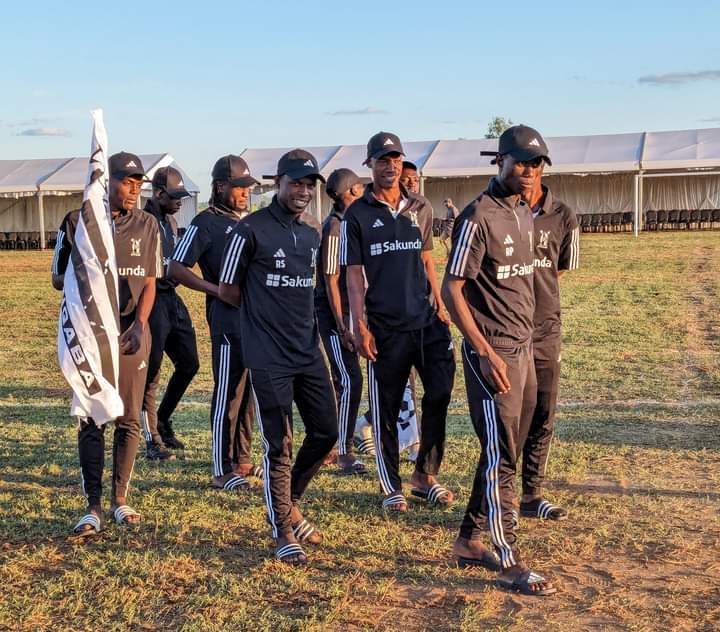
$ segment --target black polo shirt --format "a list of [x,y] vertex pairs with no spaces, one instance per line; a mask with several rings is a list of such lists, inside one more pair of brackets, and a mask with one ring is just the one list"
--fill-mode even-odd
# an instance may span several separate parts
[[363,265],[367,282],[365,302],[369,327],[402,331],[410,331],[423,328],[432,322],[434,310],[428,299],[428,281],[420,252],[433,249],[432,230],[433,211],[430,203],[423,197],[409,192],[401,186],[403,202],[398,213],[394,214],[389,206],[376,198],[371,183],[365,187],[365,194],[349,207],[342,222],[340,256],[342,265]]
[[[227,238],[240,219],[242,215],[219,205],[214,205],[194,217],[183,237],[177,245],[172,256],[173,260],[191,268],[197,263],[205,280],[215,285],[219,284],[222,258]],[[239,333],[239,309],[210,295],[206,295],[206,318],[212,334]]]
[[240,321],[242,339],[253,342],[243,346],[244,365],[252,369],[292,370],[306,366],[317,360],[320,355],[318,332],[313,305],[313,284],[320,239],[317,231],[301,219],[297,219],[282,206],[275,197],[269,206],[253,213],[238,223],[228,240],[224,255],[220,280],[224,283],[239,285],[241,289]]
[[168,265],[177,243],[178,229],[176,220],[172,215],[163,213],[158,205],[152,197],[146,203],[144,210],[155,217],[158,223],[163,259],[163,277],[157,280],[156,287],[158,292],[164,292],[173,291],[177,286],[177,282],[167,276]]
[[[141,210],[134,210],[117,216],[113,221],[113,233],[118,273],[118,288],[120,316],[125,320],[133,317],[145,284],[146,278],[162,278],[163,266],[158,226],[157,222],[153,216]],[[66,215],[58,231],[58,243],[52,265],[52,273],[62,276],[66,271],[79,218],[80,210],[73,210]]]
[[319,259],[322,267],[317,274],[315,293],[315,306],[318,319],[323,325],[333,329],[337,326],[331,309],[329,292],[326,284],[325,275],[339,275],[339,285],[343,317],[347,316],[349,312],[346,277],[346,268],[340,265],[340,255],[339,257],[341,225],[345,213],[335,205],[330,214],[323,223]]
[[564,270],[572,270],[579,267],[580,238],[578,220],[573,210],[553,195],[547,187],[543,186],[545,196],[541,208],[535,209],[534,216],[535,241],[534,274],[535,307],[534,320],[534,340],[538,341],[549,336],[559,336],[561,328],[561,310],[558,272]]
[[491,344],[502,345],[520,344],[530,340],[533,330],[534,301],[533,282],[534,261],[533,252],[533,219],[531,209],[516,195],[510,195],[494,177],[489,183],[488,190],[464,209],[455,222],[451,250],[446,270],[450,276],[466,279],[463,291],[471,312],[481,332]]

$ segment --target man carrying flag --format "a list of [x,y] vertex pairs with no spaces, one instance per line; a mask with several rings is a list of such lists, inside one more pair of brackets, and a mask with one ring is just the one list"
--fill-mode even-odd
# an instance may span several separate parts
[[139,440],[140,419],[150,346],[148,319],[155,299],[155,278],[161,275],[162,263],[157,223],[153,216],[135,208],[145,173],[138,156],[124,152],[114,155],[106,162],[106,139],[100,113],[95,113],[95,125],[88,180],[85,191],[83,207],[65,216],[59,232],[60,243],[53,262],[52,279],[54,288],[65,291],[61,308],[58,348],[60,364],[74,392],[71,412],[79,418],[78,443],[83,489],[88,505],[87,513],[74,528],[73,534],[84,536],[98,533],[101,527],[101,502],[104,461],[104,432],[106,423],[114,419],[111,511],[116,523],[130,526],[140,522],[140,515],[125,503]]

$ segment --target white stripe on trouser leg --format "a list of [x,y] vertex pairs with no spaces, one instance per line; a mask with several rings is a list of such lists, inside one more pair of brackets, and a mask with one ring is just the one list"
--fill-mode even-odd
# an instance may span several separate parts
[[272,502],[272,495],[270,483],[270,477],[269,443],[266,438],[259,404],[259,400],[255,391],[252,376],[252,372],[250,369],[249,374],[251,388],[255,404],[256,417],[262,440],[264,452],[263,457],[264,476],[263,477],[263,487],[268,517],[271,525],[272,537],[277,538],[278,534]]
[[501,551],[501,559],[503,567],[516,565],[512,549],[505,539],[504,528],[502,520],[502,508],[500,496],[499,465],[500,456],[494,400],[483,400],[483,407],[485,415],[486,433],[488,437],[488,466],[486,472],[486,495],[489,510],[488,521],[492,540]]
[[383,454],[380,428],[381,426],[379,402],[377,382],[374,373],[374,363],[368,359],[368,375],[371,419],[372,421],[376,455],[375,456],[379,479],[384,493],[387,495],[395,491],[389,479],[386,465],[383,458]]
[[335,335],[330,336],[331,347],[335,364],[340,374],[341,387],[342,391],[338,408],[338,424],[339,428],[338,447],[339,454],[343,456],[346,454],[346,445],[349,423],[351,384],[351,380],[344,364],[339,336]]
[[149,425],[147,421],[147,412],[144,408],[141,412],[141,419],[142,429],[145,439],[148,443],[152,441],[152,436],[150,432]]
[[516,564],[512,549],[505,540],[502,519],[502,511],[499,493],[499,480],[498,476],[499,450],[496,422],[494,398],[485,385],[472,363],[468,343],[464,339],[462,349],[469,366],[477,381],[491,399],[483,399],[483,412],[488,440],[488,464],[486,472],[486,496],[488,507],[488,524],[494,544],[501,549],[501,559],[504,567],[506,559],[512,565]]
[[227,400],[227,394],[229,366],[230,344],[220,344],[220,355],[216,388],[215,407],[215,412],[212,422],[212,444],[213,466],[213,475],[217,477],[223,476],[222,465],[222,438],[223,422]]
[[80,474],[82,490],[84,497],[89,501],[89,497],[86,490],[85,481],[82,469],[82,466],[80,469]]

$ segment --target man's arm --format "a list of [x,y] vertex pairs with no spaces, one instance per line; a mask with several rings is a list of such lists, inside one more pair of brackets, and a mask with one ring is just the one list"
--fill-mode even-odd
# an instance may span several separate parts
[[153,277],[146,277],[143,289],[136,308],[135,319],[131,325],[120,337],[120,351],[124,354],[134,354],[139,350],[142,339],[142,335],[148,325],[148,320],[154,304],[156,293],[156,279]]
[[443,299],[439,282],[437,276],[434,261],[432,255],[432,251],[422,251],[421,256],[424,266],[426,274],[437,309],[438,318],[444,323],[449,325],[451,321]]
[[443,284],[442,293],[453,321],[463,336],[470,344],[479,357],[481,371],[488,382],[494,385],[499,393],[507,393],[510,389],[510,384],[505,363],[495,352],[478,328],[468,306],[463,293],[463,288],[466,282],[465,278],[455,278],[446,273]]
[[242,287],[245,282],[247,268],[251,261],[254,251],[254,240],[250,228],[240,223],[232,231],[226,243],[221,263],[218,296],[221,300],[236,307],[240,306]]
[[180,284],[191,289],[216,297],[220,294],[218,286],[202,278],[196,274],[187,266],[180,262],[175,260],[171,260],[168,269],[168,276]]
[[346,271],[346,277],[348,288],[349,305],[353,324],[353,331],[355,346],[361,356],[372,361],[376,361],[377,351],[373,334],[369,330],[365,317],[365,283],[362,265],[348,265]]
[[51,268],[51,281],[53,288],[59,291],[63,291],[64,287],[64,275],[68,265],[72,248],[71,242],[67,232],[74,231],[74,226],[70,221],[71,214],[69,213],[64,219],[58,231]]
[[321,263],[323,276],[328,297],[328,302],[335,322],[336,328],[342,343],[348,350],[354,351],[353,340],[343,316],[340,283],[340,230],[341,224],[337,217],[331,216],[323,227],[321,234],[321,245],[322,259]]

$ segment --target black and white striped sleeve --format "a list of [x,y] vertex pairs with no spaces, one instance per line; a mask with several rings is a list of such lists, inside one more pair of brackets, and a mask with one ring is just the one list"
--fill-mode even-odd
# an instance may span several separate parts
[[471,218],[461,216],[455,223],[453,229],[452,246],[446,271],[451,276],[462,278],[476,278],[482,266],[482,261],[486,251],[485,235],[481,224]]
[[325,275],[336,275],[340,274],[340,243],[341,221],[332,215],[323,228],[321,247],[322,255],[322,270]]
[[230,234],[226,242],[221,264],[219,282],[230,285],[241,285],[245,277],[248,266],[252,258],[254,251],[254,241],[252,233],[248,226],[241,222],[239,222]]
[[208,232],[204,226],[195,218],[188,227],[182,238],[176,246],[171,259],[190,267],[194,266],[211,244]]
[[558,270],[573,270],[579,268],[580,254],[580,230],[576,215],[572,210],[567,209],[568,215],[568,219],[566,223],[566,230],[562,241],[558,258]]
[[352,212],[348,210],[340,226],[340,235],[339,253],[340,266],[363,265],[362,240],[361,229],[358,220]]

